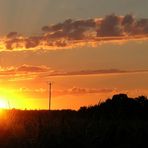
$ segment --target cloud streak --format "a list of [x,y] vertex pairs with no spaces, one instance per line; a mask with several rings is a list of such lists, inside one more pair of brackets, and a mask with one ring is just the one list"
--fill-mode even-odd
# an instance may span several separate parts
[[28,74],[38,74],[42,76],[48,77],[65,76],[71,76],[84,75],[88,75],[105,74],[120,74],[133,73],[148,72],[148,70],[128,70],[112,69],[106,69],[90,70],[73,71],[61,71],[55,70],[49,67],[43,65],[39,66],[28,65],[24,64],[24,65],[17,67],[0,67],[0,73],[1,77],[3,75],[12,75],[23,74],[21,75]]
[[48,77],[64,76],[80,76],[95,75],[100,75],[104,74],[102,75],[117,74],[126,74],[139,73],[148,72],[148,70],[128,70],[112,69],[105,69],[101,70],[90,70],[74,71],[68,72],[56,71],[52,71],[52,72],[45,75],[43,76]]
[[28,65],[24,64],[24,65],[17,67],[12,67],[14,66],[8,67],[0,67],[0,80],[17,81],[23,81],[30,80],[34,79],[40,75],[47,72],[49,73],[53,71],[48,67],[42,65],[40,66],[36,66]]
[[118,90],[114,89],[104,88],[85,88],[77,87],[73,87],[68,89],[62,90],[64,89],[60,90],[56,90],[53,92],[55,96],[68,95],[79,95],[94,94],[109,93],[112,93]]
[[108,15],[103,18],[97,18],[82,20],[76,20],[68,19],[61,23],[59,23],[47,26],[42,27],[42,34],[34,36],[26,37],[16,32],[11,32],[5,37],[0,39],[0,50],[11,50],[9,51],[18,50],[39,50],[37,49],[52,50],[58,49],[73,48],[83,46],[96,46],[100,44],[101,43],[108,42],[112,42],[116,41],[119,42],[131,40],[139,40],[148,39],[148,19],[146,18],[137,19],[133,16],[129,14],[124,16],[118,16],[114,14],[110,14],[112,15]]
[[[86,95],[98,95],[99,99],[102,99],[102,101],[108,97],[118,93],[125,93],[129,95],[130,96],[137,96],[142,94],[144,95],[148,93],[147,89],[126,89],[108,88],[91,88],[75,86],[76,87],[73,87],[65,89],[54,89],[52,92],[53,97],[66,96],[85,96],[86,98]],[[28,97],[28,98],[32,98],[34,96],[39,96],[34,98],[36,99],[41,98],[41,99],[46,98],[48,93],[48,89],[46,88],[13,88],[14,89],[10,89],[0,90],[1,91],[5,91],[7,93],[16,93],[21,95],[22,93]]]
[[24,64],[24,65],[17,67],[0,67],[0,79],[3,80],[16,81],[38,79],[48,79],[52,77],[59,77],[76,76],[81,76],[98,75],[102,75],[119,74],[130,74],[139,73],[148,72],[148,70],[126,70],[114,69],[90,70],[72,71],[61,71],[55,70],[49,67],[43,65],[39,66],[28,65]]
[[50,68],[47,67],[42,65],[43,66],[36,66],[28,65],[24,64],[24,65],[17,67],[6,67],[4,68],[0,67],[0,75],[9,75],[22,74],[37,73],[50,72]]

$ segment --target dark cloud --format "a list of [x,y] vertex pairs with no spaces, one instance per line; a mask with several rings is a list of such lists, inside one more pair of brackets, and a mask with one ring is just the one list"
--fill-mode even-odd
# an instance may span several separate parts
[[59,23],[48,27],[48,26],[43,27],[42,30],[45,32],[49,39],[50,38],[63,38],[75,40],[79,40],[84,38],[85,36],[84,37],[84,32],[88,31],[90,29],[94,28],[96,24],[94,20],[95,19],[83,20],[79,20],[73,21],[72,19],[67,19],[69,20],[65,20],[63,23]]
[[128,14],[124,16],[122,22],[123,27],[124,26],[129,25],[133,25],[134,21],[135,23],[135,18],[130,14]]
[[51,31],[50,30],[50,27],[48,26],[44,26],[43,28],[42,26],[42,31],[47,32]]
[[63,22],[47,26],[42,27],[42,29],[43,33],[37,36],[25,37],[21,36],[16,32],[11,32],[7,35],[5,40],[3,40],[5,48],[3,46],[1,50],[7,49],[16,50],[25,50],[29,49],[33,50],[42,49],[53,49],[75,47],[89,45],[87,44],[93,45],[102,41],[108,42],[109,41],[113,41],[132,40],[136,39],[138,40],[148,38],[148,18],[136,19],[133,15],[129,14],[128,14],[124,16],[118,16],[114,14],[110,14],[112,15],[108,15],[103,18],[98,18],[82,20],[76,20],[68,19]]
[[97,36],[100,37],[100,36],[102,37],[117,36],[121,36],[123,33],[122,28],[120,22],[120,17],[117,16],[113,14],[114,15],[109,15],[104,18],[100,26],[100,28],[97,33]]
[[134,34],[148,34],[148,19],[141,19],[139,20],[135,23],[135,27]]
[[32,48],[37,47],[40,43],[40,42],[42,39],[42,37],[29,37],[29,38],[25,40],[25,47],[28,48]]
[[5,42],[7,50],[8,49],[9,50],[13,50],[15,48],[20,48],[18,49],[24,48],[24,39],[16,38],[12,38],[10,39]]
[[7,38],[14,38],[18,36],[18,33],[16,32],[11,32],[7,34]]
[[124,16],[122,22],[121,26],[122,24],[124,31],[125,33],[126,31],[126,34],[130,35],[133,31],[134,30],[135,20],[135,19],[132,15],[128,14],[129,15]]

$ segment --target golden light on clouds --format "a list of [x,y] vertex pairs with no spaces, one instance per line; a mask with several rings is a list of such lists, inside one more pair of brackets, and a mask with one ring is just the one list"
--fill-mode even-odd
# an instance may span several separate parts
[[103,18],[95,18],[83,20],[83,19],[78,20],[74,20],[70,19],[64,21],[64,22],[51,25],[42,27],[42,33],[39,34],[34,36],[25,36],[16,32],[11,32],[6,36],[0,39],[0,50],[3,51],[7,50],[11,51],[34,50],[39,50],[41,49],[46,50],[67,49],[80,47],[87,46],[98,46],[103,43],[113,42],[114,43],[122,43],[126,41],[133,40],[147,40],[148,38],[148,19],[143,18],[139,19],[138,19],[133,16],[129,14],[124,16],[119,16],[113,14],[109,15],[108,15]]
[[[138,19],[129,14],[124,16],[118,16],[114,14],[105,16],[104,18],[81,19],[77,20],[68,19],[62,22],[42,27],[42,32],[34,35],[35,36],[27,35],[23,35],[16,32],[11,32],[0,38],[0,81],[2,85],[0,87],[0,108],[35,109],[43,108],[48,109],[48,92],[47,81],[51,81],[55,82],[52,94],[53,95],[52,106],[53,109],[72,108],[78,109],[81,105],[88,105],[97,103],[99,98],[104,99],[116,93],[139,94],[143,93],[147,94],[146,87],[147,77],[148,71],[146,63],[147,63],[147,51],[146,49],[148,37],[148,19],[143,18]],[[72,49],[70,50],[60,50],[62,49]],[[78,50],[73,50],[74,47]]]
[[[0,51],[17,51],[34,50],[53,50],[68,49],[85,47],[96,47],[106,43],[109,43],[122,44],[129,41],[143,41],[148,40],[148,35],[136,35],[132,36],[121,36],[113,37],[115,36],[109,37],[95,37],[87,39],[73,40],[61,39],[55,40],[51,39],[51,41],[47,42],[49,41],[40,40],[38,44],[39,45],[37,45],[33,47],[26,47],[26,43],[27,44],[25,40],[26,40],[25,37],[21,39],[16,40],[16,43],[15,41],[9,44],[9,40],[8,42],[7,39],[0,39]],[[52,42],[52,45],[50,45],[50,42]]]

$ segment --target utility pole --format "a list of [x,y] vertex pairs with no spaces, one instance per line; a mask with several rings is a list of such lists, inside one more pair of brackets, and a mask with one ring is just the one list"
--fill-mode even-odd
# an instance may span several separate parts
[[51,94],[52,88],[52,83],[50,82],[48,82],[49,88],[49,110],[51,110],[51,105],[52,93]]

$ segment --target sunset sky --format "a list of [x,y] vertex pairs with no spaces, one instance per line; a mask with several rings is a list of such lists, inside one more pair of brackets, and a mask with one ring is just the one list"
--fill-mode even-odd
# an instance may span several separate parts
[[6,107],[24,109],[48,109],[48,81],[52,81],[52,109],[79,109],[79,107],[93,105],[108,98],[117,93],[126,93],[130,96],[134,97],[140,95],[148,96],[148,8],[148,0],[70,0],[0,0],[0,100],[4,101]]

